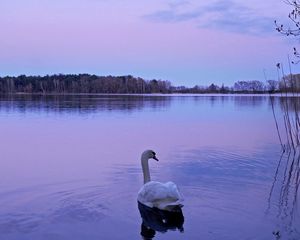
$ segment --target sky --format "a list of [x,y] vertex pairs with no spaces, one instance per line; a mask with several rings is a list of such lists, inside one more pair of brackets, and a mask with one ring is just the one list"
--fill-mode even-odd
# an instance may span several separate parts
[[[0,0],[0,76],[25,74],[30,75],[40,75],[64,73],[87,73],[99,75],[131,75],[149,80],[154,79],[169,80],[174,85],[194,86],[195,85],[206,86],[212,83],[230,86],[240,80],[261,80],[278,78],[276,64],[280,61],[288,70],[287,61],[288,54],[292,55],[292,48],[300,43],[295,39],[286,37],[276,32],[274,20],[284,23],[289,23],[287,16],[291,8],[282,0],[253,0],[249,1],[239,0],[212,0],[208,1],[196,0],[83,0]],[[294,65],[291,70],[296,73],[299,66]]]

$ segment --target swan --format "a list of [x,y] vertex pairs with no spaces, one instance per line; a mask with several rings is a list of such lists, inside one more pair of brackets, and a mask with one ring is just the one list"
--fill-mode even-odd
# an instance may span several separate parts
[[172,182],[162,183],[155,181],[151,181],[148,160],[151,159],[158,161],[158,159],[155,152],[151,150],[147,150],[142,153],[141,158],[141,163],[143,172],[144,180],[144,184],[138,193],[138,199],[137,197],[138,202],[147,206],[151,208],[157,208],[162,210],[171,211],[177,211],[183,207],[183,199],[175,183]]

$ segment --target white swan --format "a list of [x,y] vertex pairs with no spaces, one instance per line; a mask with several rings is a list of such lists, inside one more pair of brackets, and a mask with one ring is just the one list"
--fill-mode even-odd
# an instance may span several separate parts
[[138,193],[137,201],[151,208],[157,208],[162,210],[173,211],[183,206],[183,199],[181,195],[178,190],[177,186],[172,182],[162,183],[154,181],[151,181],[149,169],[148,160],[152,158],[157,161],[158,160],[154,151],[150,150],[147,150],[142,153],[141,160],[142,167],[144,178],[144,184]]

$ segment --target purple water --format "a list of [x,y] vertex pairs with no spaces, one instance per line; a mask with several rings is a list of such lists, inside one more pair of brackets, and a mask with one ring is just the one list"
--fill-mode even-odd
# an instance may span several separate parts
[[[154,239],[220,239],[224,240],[241,239],[254,240],[285,239],[300,239],[300,214],[298,206],[297,177],[289,164],[298,160],[292,155],[282,154],[274,122],[269,96],[145,96],[116,95],[38,96],[16,95],[18,96],[0,96],[0,240],[71,239],[142,239],[141,232],[142,221],[136,199],[138,190],[142,186],[143,180],[140,164],[140,155],[142,151],[149,148],[155,150],[160,161],[150,161],[151,179],[164,182],[172,181],[177,184],[185,199],[183,231],[175,228],[164,232],[154,231]],[[274,108],[280,124],[282,119],[282,109],[280,98],[276,96]]]

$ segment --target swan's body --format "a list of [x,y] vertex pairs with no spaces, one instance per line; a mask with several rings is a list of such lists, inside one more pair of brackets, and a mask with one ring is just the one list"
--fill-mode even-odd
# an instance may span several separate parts
[[138,193],[138,202],[139,202],[151,208],[157,208],[163,210],[173,211],[183,206],[182,202],[183,200],[179,191],[175,183],[172,182],[162,183],[154,181],[151,181],[148,162],[149,159],[152,158],[158,161],[155,154],[152,150],[146,150],[142,155],[141,160],[144,177],[144,184]]
[[180,208],[182,205],[182,197],[181,197],[176,185],[172,182],[162,183],[154,181],[150,181],[145,184],[144,185],[140,190],[138,194],[138,201],[143,204],[151,208],[155,207],[162,210],[172,210],[179,206]]

